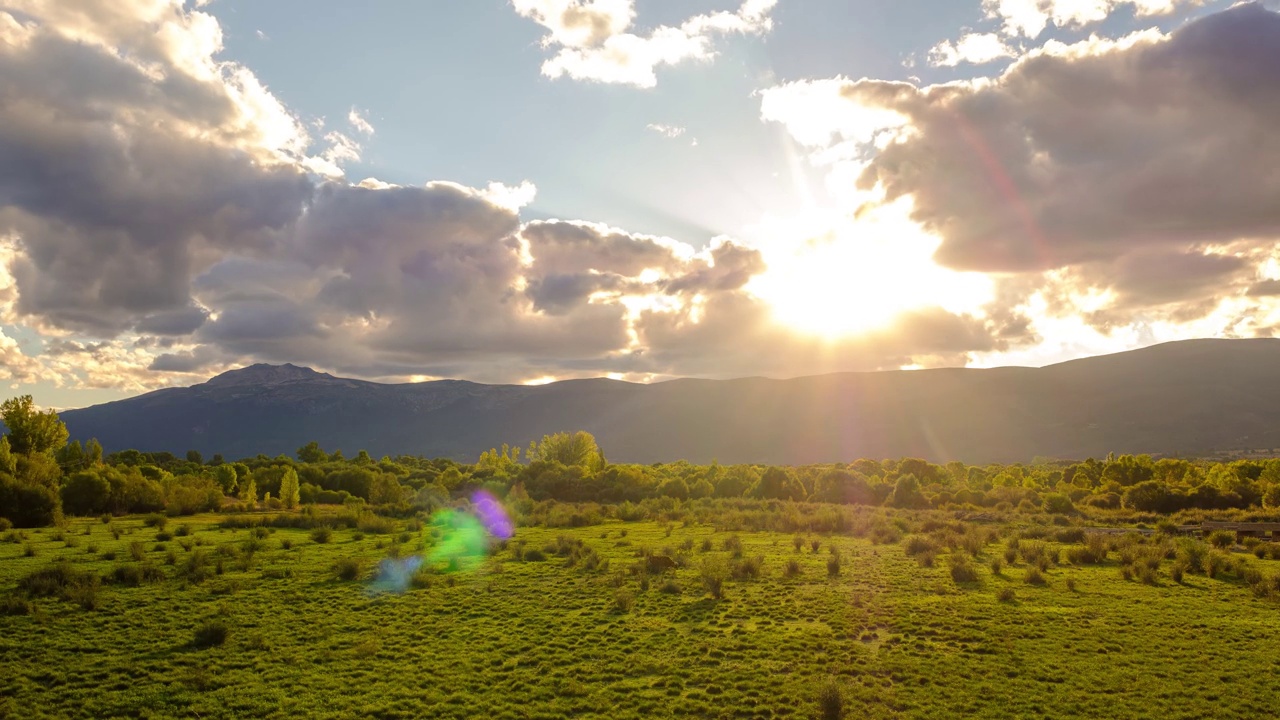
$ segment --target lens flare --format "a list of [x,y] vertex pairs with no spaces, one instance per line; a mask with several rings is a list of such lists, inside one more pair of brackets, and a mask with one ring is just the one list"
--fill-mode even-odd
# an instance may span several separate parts
[[487,491],[481,490],[473,494],[472,499],[476,515],[487,531],[493,536],[502,540],[508,539],[513,535],[514,527],[509,517],[497,498]]
[[425,567],[446,572],[473,570],[480,566],[488,554],[491,541],[509,539],[514,533],[514,524],[498,499],[488,492],[479,491],[472,495],[472,507],[470,511],[447,509],[436,512],[432,519],[432,534],[436,539],[434,546],[423,555],[404,558],[388,558],[381,561],[379,571],[370,588],[374,592],[405,592],[410,586],[414,575]]

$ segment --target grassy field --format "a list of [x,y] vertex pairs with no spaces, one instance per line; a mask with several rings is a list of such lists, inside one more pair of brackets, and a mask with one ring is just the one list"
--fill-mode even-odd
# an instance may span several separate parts
[[[0,689],[0,717],[84,717],[475,718],[824,717],[820,694],[834,682],[848,717],[1265,717],[1273,714],[1280,691],[1280,607],[1248,584],[1280,572],[1280,562],[1238,551],[1195,561],[1178,584],[1174,540],[1155,545],[1117,537],[1102,563],[1070,562],[1071,543],[1024,539],[1011,551],[1009,528],[973,527],[975,558],[946,527],[884,545],[853,537],[718,531],[710,526],[620,522],[575,529],[519,528],[514,539],[475,566],[421,574],[406,592],[379,592],[371,583],[381,558],[419,554],[444,541],[427,526],[376,533],[338,528],[322,543],[306,529],[223,529],[221,516],[197,516],[150,528],[139,518],[72,521],[68,527],[12,534],[0,549]],[[639,553],[646,549],[676,557],[684,566],[662,576],[636,572]],[[74,580],[70,590],[25,579],[66,559],[60,577]],[[719,599],[705,581],[725,575]],[[1196,567],[1221,563],[1210,579]],[[953,580],[951,556],[963,559]],[[80,571],[88,590],[73,585]],[[87,577],[104,578],[95,591]]]

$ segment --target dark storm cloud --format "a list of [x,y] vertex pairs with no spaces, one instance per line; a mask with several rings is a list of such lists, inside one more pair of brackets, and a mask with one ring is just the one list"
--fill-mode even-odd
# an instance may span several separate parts
[[152,335],[186,335],[192,333],[204,324],[208,317],[208,312],[202,308],[192,307],[152,314],[143,318],[134,328],[137,332]]

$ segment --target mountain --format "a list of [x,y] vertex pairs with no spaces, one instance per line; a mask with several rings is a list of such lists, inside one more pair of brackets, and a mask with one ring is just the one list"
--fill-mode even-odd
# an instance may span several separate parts
[[445,456],[472,462],[483,451],[506,442],[519,447],[556,430],[592,431],[611,460],[642,463],[679,460],[789,464],[909,456],[974,463],[1026,461],[1035,456],[1081,458],[1114,452],[1200,455],[1229,450],[1280,447],[1280,339],[1184,341],[1038,368],[948,369],[837,374],[790,379],[680,380],[645,385],[602,379],[564,381],[541,386],[486,385],[462,381],[387,384],[340,378],[291,365],[255,365],[223,374],[193,387],[164,389],[128,399],[61,413],[74,439],[97,437],[108,451],[131,448],[182,453],[190,449],[232,457],[289,454],[313,439],[329,451]]

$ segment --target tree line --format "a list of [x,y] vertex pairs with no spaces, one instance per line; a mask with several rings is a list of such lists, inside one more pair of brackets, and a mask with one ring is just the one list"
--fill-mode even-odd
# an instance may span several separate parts
[[709,498],[743,498],[915,508],[990,508],[1003,511],[1067,513],[1121,509],[1165,513],[1189,509],[1217,510],[1280,507],[1280,459],[1221,462],[1126,455],[1072,462],[1041,459],[1028,464],[970,465],[957,461],[941,464],[910,458],[801,466],[693,464],[682,461],[649,465],[610,463],[589,432],[556,433],[525,449],[504,446],[482,453],[475,464],[405,455],[375,459],[362,449],[349,459],[340,450],[328,451],[311,441],[293,456],[259,456],[231,461],[189,450],[182,458],[171,453],[128,450],[106,454],[98,441],[74,442],[54,411],[36,409],[29,395],[0,403],[0,417],[8,431],[0,441],[0,517],[17,526],[28,527],[57,523],[62,516],[162,512],[179,515],[215,510],[287,509],[310,504],[371,506],[392,514],[435,509],[483,488],[503,499],[618,504],[660,498],[686,502]]

